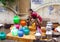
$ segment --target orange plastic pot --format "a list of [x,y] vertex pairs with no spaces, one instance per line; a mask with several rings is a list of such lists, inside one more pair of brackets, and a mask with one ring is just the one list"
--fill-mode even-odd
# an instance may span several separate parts
[[21,20],[20,23],[23,27],[24,26],[26,25],[26,21],[25,20]]

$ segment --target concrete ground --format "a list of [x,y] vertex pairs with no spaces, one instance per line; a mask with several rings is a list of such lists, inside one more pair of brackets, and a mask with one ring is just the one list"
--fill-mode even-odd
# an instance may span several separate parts
[[[10,29],[8,29],[0,28],[0,31],[4,31],[6,34],[10,32]],[[0,39],[0,42],[16,42],[18,41],[10,40],[3,40],[1,41]],[[60,37],[57,38],[58,42],[60,42]],[[52,42],[53,42],[53,41],[52,40]],[[55,41],[54,40],[54,42],[55,42]]]
[[[10,32],[10,29],[0,28],[0,33],[2,31],[6,33],[6,34]],[[14,42],[16,41],[10,40],[0,40],[0,42]]]

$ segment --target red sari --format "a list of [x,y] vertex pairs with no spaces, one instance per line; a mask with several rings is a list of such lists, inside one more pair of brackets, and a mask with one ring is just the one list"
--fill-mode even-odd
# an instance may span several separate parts
[[[33,12],[31,13],[31,17],[36,20],[35,21],[37,21],[37,23],[36,23],[36,30],[38,30],[41,33],[43,32],[41,31],[41,26],[40,26],[39,22],[42,22],[42,19],[40,15],[38,15],[36,12]],[[39,22],[38,21],[39,20]],[[37,19],[38,19],[38,20]]]
[[32,18],[35,19],[37,18],[37,20],[38,18],[41,23],[42,21],[42,20],[41,16],[36,13],[37,12],[32,12],[31,15]]

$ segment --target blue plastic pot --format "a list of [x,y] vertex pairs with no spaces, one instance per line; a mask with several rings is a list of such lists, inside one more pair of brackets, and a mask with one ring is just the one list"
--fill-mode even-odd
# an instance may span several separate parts
[[26,27],[23,27],[18,30],[21,31],[28,30],[30,28]]
[[23,31],[23,28],[20,28],[19,31]]
[[19,37],[23,37],[24,34],[23,31],[18,31],[18,35]]

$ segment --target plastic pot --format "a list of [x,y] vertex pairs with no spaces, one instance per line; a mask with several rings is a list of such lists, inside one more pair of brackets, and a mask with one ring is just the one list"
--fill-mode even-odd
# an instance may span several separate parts
[[18,31],[18,35],[19,37],[23,37],[24,34],[23,31]]
[[6,39],[6,33],[4,32],[0,32],[0,40],[2,40]]
[[11,32],[13,36],[17,36],[18,34],[18,29],[14,28],[11,30]]
[[14,16],[14,19],[13,20],[15,24],[19,24],[20,22],[20,18],[18,16]]
[[20,23],[23,27],[24,26],[26,25],[26,21],[25,20],[21,20]]
[[24,32],[25,35],[29,35],[30,30],[29,29],[25,29]]
[[15,26],[18,30],[20,27],[20,25],[19,24],[15,24]]

